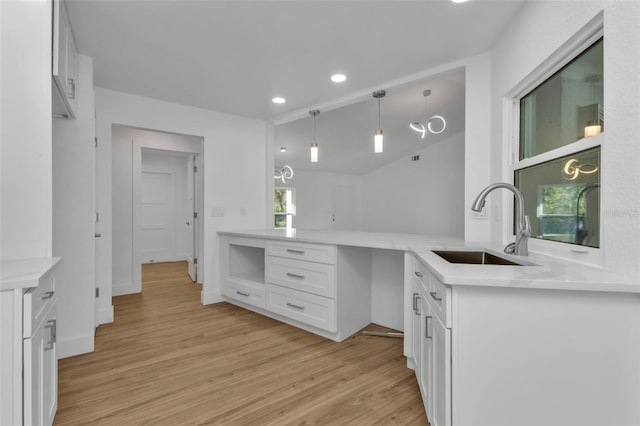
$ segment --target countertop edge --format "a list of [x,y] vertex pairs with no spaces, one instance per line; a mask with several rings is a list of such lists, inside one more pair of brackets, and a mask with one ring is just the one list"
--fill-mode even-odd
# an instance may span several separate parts
[[0,262],[0,291],[4,291],[25,288],[37,287],[40,278],[56,267],[62,259],[61,257],[45,257],[41,258],[33,258],[4,261]]
[[465,241],[461,238],[408,234],[379,233],[352,231],[332,231],[294,230],[288,235],[283,231],[265,230],[246,230],[218,231],[218,235],[306,243],[338,245],[378,249],[397,250],[411,253],[423,264],[444,284],[451,287],[460,286],[578,291],[640,294],[640,283],[634,282],[620,275],[597,268],[535,253],[526,259],[534,264],[533,266],[462,265],[450,264],[430,251],[434,249],[468,249],[484,247],[501,252],[501,248],[492,247],[488,244]]

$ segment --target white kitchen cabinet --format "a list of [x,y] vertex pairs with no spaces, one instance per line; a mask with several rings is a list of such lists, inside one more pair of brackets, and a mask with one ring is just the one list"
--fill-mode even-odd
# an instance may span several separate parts
[[451,330],[446,327],[442,319],[449,310],[446,308],[448,297],[448,292],[425,267],[415,260],[411,259],[407,281],[411,281],[411,287],[413,318],[410,331],[405,330],[405,336],[408,331],[412,340],[409,365],[414,369],[427,415],[431,425],[436,426],[451,425]]
[[57,406],[57,376],[56,337],[57,311],[55,303],[50,303],[42,320],[37,324],[34,332],[31,337],[23,339],[23,364],[30,367],[24,369],[24,425],[52,425]]
[[52,425],[57,407],[57,368],[56,345],[57,301],[54,269],[60,258],[32,259],[20,261],[2,262],[1,269],[0,314],[2,327],[0,327],[0,425]]
[[77,110],[77,98],[76,89],[78,85],[78,53],[66,10],[65,6],[62,0],[53,0],[52,20],[53,24],[52,65],[52,102],[53,116],[60,118],[75,118]]
[[[407,365],[415,370],[429,422],[434,426],[510,425],[639,424],[628,419],[640,418],[640,408],[619,402],[628,400],[629,392],[622,384],[628,382],[629,375],[640,373],[636,356],[640,343],[640,324],[637,306],[640,296],[626,293],[563,290],[544,288],[519,288],[469,284],[446,285],[412,254],[407,252],[405,262],[405,310],[413,314],[411,295],[417,291],[421,297],[419,307],[424,322],[406,321],[405,334],[415,337],[404,341]],[[460,269],[476,268],[488,276],[500,274],[501,268],[520,268],[516,266],[463,265]],[[421,332],[426,332],[418,349],[415,336]],[[426,279],[416,280],[416,271],[426,275]]]
[[320,244],[227,236],[220,236],[221,292],[227,301],[306,330],[340,342],[369,324],[371,317],[371,253],[369,249]]

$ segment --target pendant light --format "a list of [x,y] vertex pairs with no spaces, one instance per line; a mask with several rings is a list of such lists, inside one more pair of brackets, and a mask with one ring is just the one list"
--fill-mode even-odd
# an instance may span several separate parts
[[[435,115],[427,120],[426,124],[419,122],[413,122],[409,125],[411,129],[421,134],[421,139],[424,139],[427,133],[438,134],[442,133],[446,127],[446,121],[441,115]],[[438,130],[437,126],[435,131],[432,125],[434,121],[439,121],[441,126]],[[426,99],[431,94],[431,90],[427,89],[428,90],[423,91],[423,95]]]
[[383,132],[381,128],[380,121],[380,99],[386,95],[386,92],[383,90],[379,90],[374,92],[373,93],[373,97],[377,99],[378,103],[378,127],[374,135],[374,153],[383,153]]
[[318,162],[318,145],[316,141],[316,116],[320,114],[320,110],[312,110],[308,112],[313,118],[313,142],[311,143],[310,152],[310,158],[311,162]]

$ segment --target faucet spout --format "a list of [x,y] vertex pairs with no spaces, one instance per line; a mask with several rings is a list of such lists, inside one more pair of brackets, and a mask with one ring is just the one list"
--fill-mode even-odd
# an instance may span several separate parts
[[483,189],[474,201],[471,208],[473,211],[480,212],[484,206],[489,193],[496,189],[501,188],[509,190],[515,195],[516,203],[516,214],[518,225],[518,229],[516,235],[514,254],[524,256],[528,256],[528,238],[531,234],[529,217],[524,214],[524,199],[520,191],[513,185],[506,183],[499,182],[490,185]]

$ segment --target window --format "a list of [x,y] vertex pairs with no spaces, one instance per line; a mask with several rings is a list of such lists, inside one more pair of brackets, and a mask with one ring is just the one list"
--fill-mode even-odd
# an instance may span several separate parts
[[293,218],[295,215],[295,201],[294,190],[291,188],[285,188],[282,187],[274,189],[274,227],[277,229],[282,228],[293,229]]
[[525,213],[530,218],[533,238],[548,240],[596,248],[600,247],[600,145],[602,138],[597,137],[604,129],[603,64],[603,41],[601,37],[551,76],[519,99],[519,160],[513,164],[514,182],[522,193],[525,201]]

